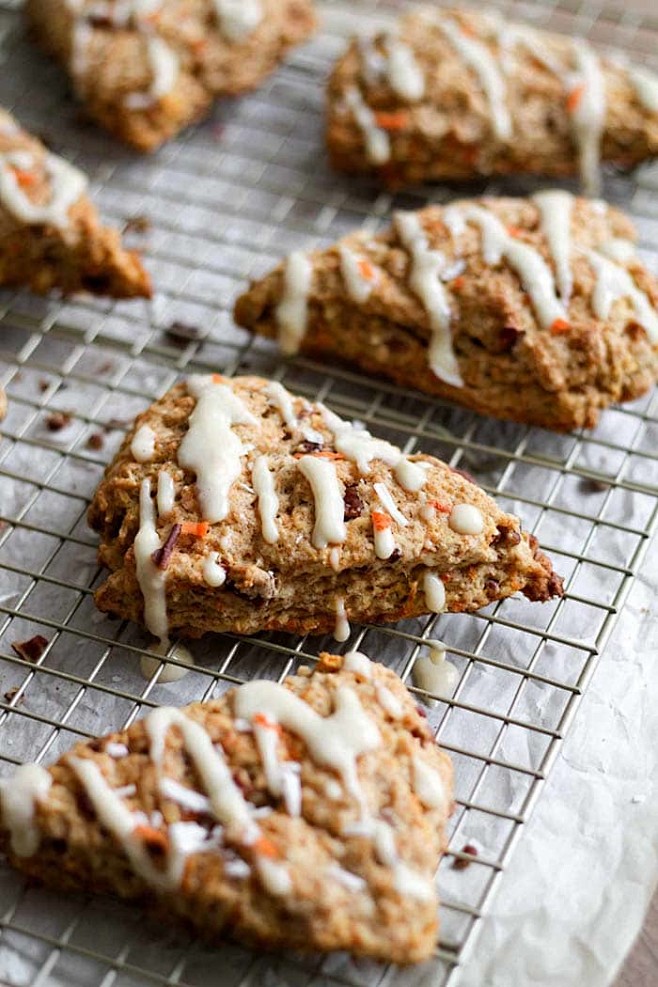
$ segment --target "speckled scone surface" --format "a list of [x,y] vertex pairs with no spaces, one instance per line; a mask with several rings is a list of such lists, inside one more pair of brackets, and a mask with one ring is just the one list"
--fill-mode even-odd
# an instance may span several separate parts
[[81,172],[48,151],[40,141],[21,128],[9,113],[0,109],[0,286],[26,286],[40,294],[55,289],[65,294],[81,291],[116,297],[151,296],[150,280],[137,254],[123,249],[118,231],[101,225],[95,208],[86,194],[86,178]]
[[[213,630],[249,633],[271,628],[298,633],[333,631],[343,607],[348,619],[364,622],[391,621],[432,611],[471,611],[520,590],[531,599],[544,600],[561,592],[561,583],[531,537],[521,531],[519,519],[505,513],[473,483],[431,456],[406,457],[386,443],[361,464],[338,450],[363,435],[319,406],[289,395],[289,407],[264,379],[249,377],[230,379],[190,378],[208,394],[215,387],[226,390],[254,420],[231,427],[230,435],[215,436],[218,445],[238,439],[240,460],[222,521],[195,527],[204,517],[196,473],[180,466],[181,444],[191,432],[190,419],[196,404],[185,383],[176,386],[140,416],[99,487],[89,511],[89,523],[101,535],[100,560],[112,573],[95,595],[100,609],[145,623],[160,638],[169,631],[194,637]],[[137,534],[149,524],[146,512],[155,511],[155,493],[164,481],[175,493],[156,518],[151,550],[168,545],[159,577],[147,556],[141,575],[136,560]],[[262,511],[266,505],[261,485],[264,465],[277,501],[271,519],[276,538],[266,541]],[[320,469],[332,504],[311,486],[307,471]],[[136,462],[135,450],[146,433],[150,438],[152,453],[148,462]],[[476,522],[472,533],[460,533],[459,516],[465,506]],[[145,618],[144,591],[152,602],[154,619]],[[400,482],[400,469],[416,474],[412,481]],[[166,607],[166,621],[157,618],[157,607]],[[332,516],[324,542],[322,537],[327,514]]]
[[[414,215],[428,247],[433,253],[433,281],[441,292],[447,313],[446,337],[462,379],[460,387],[436,374],[431,366],[430,349],[438,309],[424,303],[418,289],[413,251],[402,240],[397,220],[383,235],[351,234],[335,247],[307,255],[310,268],[305,323],[299,336],[299,350],[310,355],[342,361],[407,387],[440,396],[482,413],[558,430],[595,426],[601,411],[613,402],[632,400],[646,392],[658,378],[658,284],[633,250],[634,225],[616,209],[603,203],[557,193],[558,200],[545,199],[548,215],[565,208],[557,224],[558,250],[551,244],[538,202],[533,199],[491,198],[458,201],[447,207],[431,206]],[[238,324],[274,339],[282,332],[281,302],[286,292],[286,265],[281,265],[238,299],[234,313]],[[502,257],[489,259],[482,224],[493,216],[506,244]],[[344,253],[360,266],[366,297],[356,298],[345,275]],[[517,261],[519,247],[534,267],[526,278]],[[543,283],[531,281],[538,263],[543,269]],[[547,319],[536,300],[549,310]],[[568,298],[562,287],[569,279]]]
[[[438,903],[433,877],[446,842],[445,825],[452,806],[452,769],[406,688],[393,672],[357,654],[343,658],[324,654],[313,673],[305,668],[282,684],[252,682],[217,699],[178,710],[159,709],[125,731],[78,745],[49,769],[25,766],[0,791],[0,836],[12,862],[29,875],[56,888],[111,893],[142,902],[166,921],[180,921],[211,942],[228,935],[258,947],[329,951],[339,949],[405,965],[429,958],[436,944]],[[315,746],[335,726],[334,741]]]
[[207,113],[215,97],[239,94],[257,87],[284,57],[288,49],[305,40],[316,27],[312,0],[244,0],[244,4],[224,3],[219,0],[154,0],[146,5],[135,3],[99,5],[92,0],[83,0],[78,11],[65,0],[27,0],[26,13],[32,34],[41,46],[67,68],[75,90],[89,115],[115,136],[142,151],[150,151]]
[[[572,38],[509,23],[502,14],[443,10],[428,7],[402,18],[392,36],[379,35],[367,40],[353,41],[336,65],[328,87],[328,145],[334,167],[351,172],[373,172],[393,186],[429,180],[467,179],[477,175],[530,173],[564,177],[582,171],[585,179],[595,182],[595,164],[580,161],[578,130],[591,129],[595,157],[628,168],[658,153],[658,111],[652,101],[642,102],[642,83],[620,62],[596,55],[593,48]],[[365,105],[365,122],[356,118],[354,96]],[[393,50],[399,40],[406,47],[403,56]]]

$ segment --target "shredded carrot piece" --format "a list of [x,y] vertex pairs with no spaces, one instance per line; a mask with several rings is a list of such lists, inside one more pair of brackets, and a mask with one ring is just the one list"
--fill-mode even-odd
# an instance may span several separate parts
[[513,226],[509,226],[508,229],[508,234],[513,237],[520,237],[524,232],[521,228]]
[[360,273],[365,280],[372,281],[374,278],[374,269],[372,265],[369,261],[365,259],[358,260],[358,268]]
[[212,375],[212,379],[213,383],[222,383],[224,382],[226,378],[221,374],[217,373],[213,373]]
[[20,186],[25,188],[33,186],[37,180],[36,176],[32,173],[28,171],[16,168],[12,168],[13,172],[17,182]]
[[465,284],[465,280],[463,276],[459,276],[452,280],[450,285],[453,290],[458,292],[462,290]]
[[452,507],[436,500],[432,500],[428,504],[441,513],[445,513],[448,514],[452,512]]
[[399,111],[379,111],[375,113],[375,119],[378,126],[384,129],[393,131],[398,130],[402,130],[407,127],[409,120],[409,113],[405,111],[401,110]]
[[460,26],[461,33],[468,37],[473,38],[477,38],[477,33],[473,27],[469,24],[462,23]]
[[196,52],[200,53],[207,48],[207,41],[204,39],[199,39],[191,43],[191,48]]
[[264,836],[260,836],[254,844],[255,851],[263,856],[273,859],[279,857],[279,852],[275,844],[268,838]]
[[562,335],[569,332],[571,328],[569,322],[563,319],[557,319],[550,325],[550,330],[551,334],[556,335]]
[[183,522],[181,525],[181,533],[185,535],[193,535],[199,538],[205,538],[209,530],[209,523],[204,521],[202,522]]
[[151,847],[164,850],[168,849],[168,839],[165,834],[151,826],[147,825],[138,825],[133,829],[133,834]]
[[276,732],[280,734],[282,733],[282,729],[279,724],[269,719],[266,714],[260,713],[256,713],[253,717],[253,722],[258,725]]
[[388,529],[392,523],[391,517],[385,513],[376,511],[372,511],[371,515],[374,531],[382,531]]
[[577,109],[582,99],[585,89],[584,83],[581,83],[572,89],[568,94],[566,98],[566,102],[567,110],[572,113]]

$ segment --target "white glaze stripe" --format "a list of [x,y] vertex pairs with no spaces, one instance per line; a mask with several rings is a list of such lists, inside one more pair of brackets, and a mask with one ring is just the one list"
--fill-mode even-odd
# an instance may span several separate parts
[[337,474],[335,463],[319,457],[303,456],[298,463],[298,468],[308,481],[311,487],[315,504],[315,523],[312,538],[313,546],[321,550],[332,544],[341,544],[345,541],[347,533],[344,521],[344,490]]
[[571,267],[571,220],[573,209],[573,196],[567,192],[559,190],[545,190],[534,195],[533,200],[539,210],[542,231],[546,237],[556,269],[556,278],[560,296],[564,303],[568,305],[573,289],[573,279]]
[[628,76],[639,101],[645,110],[651,113],[658,113],[658,75],[655,73],[643,67],[633,67],[628,70]]
[[2,809],[2,824],[9,831],[11,851],[19,857],[28,857],[33,855],[39,847],[40,833],[35,818],[36,806],[39,801],[47,796],[52,783],[51,776],[45,768],[36,764],[24,764],[17,769],[13,777],[0,782],[0,805]]
[[377,125],[375,116],[358,89],[351,85],[346,91],[344,98],[347,106],[352,113],[354,119],[362,133],[365,144],[368,159],[372,164],[381,165],[386,163],[390,160],[391,152],[391,147],[389,135]]
[[425,81],[422,69],[418,63],[411,47],[393,35],[389,35],[384,42],[387,57],[385,62],[387,78],[391,88],[401,99],[410,102],[416,102],[423,97],[425,90]]
[[227,40],[234,43],[241,41],[255,30],[263,19],[264,13],[261,0],[212,0],[220,30]]
[[275,488],[274,476],[269,468],[269,461],[267,456],[259,456],[255,461],[252,468],[252,483],[258,499],[258,509],[261,521],[262,532],[264,540],[270,544],[277,543],[279,536],[276,521],[279,503]]
[[611,260],[592,249],[585,252],[597,278],[592,298],[592,305],[597,317],[604,320],[608,318],[613,304],[620,299],[627,299],[633,307],[636,320],[645,330],[652,344],[658,344],[658,314],[646,294],[639,289],[628,271]]
[[140,504],[139,529],[134,541],[134,549],[136,576],[142,593],[144,604],[144,622],[148,630],[163,643],[168,643],[168,626],[166,596],[166,572],[155,565],[152,559],[152,554],[163,546],[156,529],[154,504],[151,495],[151,478],[145,478],[142,482],[140,490]]
[[125,105],[132,110],[143,110],[151,107],[171,92],[176,84],[179,72],[179,65],[178,56],[167,43],[157,36],[150,36],[146,38],[147,57],[150,65],[152,76],[149,88],[144,92],[136,92],[128,94],[125,99]]
[[[339,250],[342,277],[349,297],[358,304],[364,304],[370,296],[377,281],[377,273],[370,262],[360,257],[344,245],[340,245]],[[372,276],[366,276],[363,270],[372,272]]]
[[287,259],[283,273],[283,294],[276,310],[276,319],[279,331],[279,341],[282,352],[287,355],[294,355],[298,351],[307,329],[308,313],[308,298],[312,283],[313,267],[308,257],[302,251],[295,251]]
[[585,191],[591,195],[598,195],[600,188],[600,145],[606,114],[606,95],[605,82],[598,57],[587,43],[581,40],[573,40],[573,49],[576,72],[573,85],[569,89],[569,93],[580,90],[580,97],[571,111],[572,131],[578,149],[581,178]]
[[0,155],[0,202],[13,217],[27,225],[48,224],[60,228],[65,228],[70,224],[69,209],[80,200],[87,187],[87,177],[67,162],[55,155],[46,152],[43,159],[43,165],[50,184],[50,198],[46,203],[38,204],[32,201],[20,187],[14,168],[19,166],[20,159],[14,156],[22,152],[8,152]]

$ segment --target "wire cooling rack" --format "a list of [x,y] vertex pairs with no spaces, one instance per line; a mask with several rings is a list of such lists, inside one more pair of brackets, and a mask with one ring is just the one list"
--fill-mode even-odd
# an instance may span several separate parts
[[[136,911],[109,899],[64,898],[26,886],[6,867],[0,868],[0,978],[11,985],[129,987],[210,985],[449,984],[454,978],[527,820],[636,572],[658,517],[658,401],[655,396],[607,412],[596,432],[558,436],[512,424],[492,422],[434,400],[303,359],[284,364],[267,341],[251,339],[231,324],[231,303],[249,276],[258,275],[291,248],[323,245],[361,224],[377,230],[395,208],[413,208],[456,193],[443,189],[393,196],[365,180],[351,181],[329,174],[322,147],[322,83],[347,34],[387,13],[384,3],[323,3],[324,30],[253,96],[219,106],[213,118],[146,159],[132,155],[83,122],[58,70],[25,45],[15,4],[0,1],[0,102],[91,175],[93,197],[105,217],[120,226],[131,219],[128,240],[144,251],[158,292],[152,303],[40,300],[20,292],[0,295],[0,377],[10,399],[0,449],[0,761],[5,775],[24,760],[50,761],[79,738],[124,727],[153,706],[207,698],[253,675],[281,678],[334,642],[277,635],[248,639],[219,634],[192,645],[197,664],[176,686],[159,684],[160,670],[144,681],[138,663],[148,640],[138,628],[100,616],[90,596],[100,577],[84,511],[131,418],[187,371],[257,372],[275,376],[292,389],[321,400],[411,451],[420,447],[474,473],[505,509],[515,510],[539,537],[567,582],[565,599],[541,606],[510,599],[482,613],[407,621],[390,628],[354,628],[350,643],[389,663],[406,679],[427,638],[443,638],[460,675],[453,699],[433,706],[429,719],[456,767],[457,808],[452,820],[450,852],[440,868],[442,940],[433,962],[419,971],[401,973],[345,958],[261,957],[231,944],[214,951],[137,919]],[[517,16],[639,53],[655,51],[658,20],[585,2],[504,4]],[[630,210],[639,225],[642,254],[658,270],[658,207],[649,173],[643,178],[606,177],[606,196]],[[34,664],[16,653],[11,645],[40,634],[49,644]],[[535,183],[481,182],[474,192],[531,192]],[[466,870],[453,867],[468,842],[481,851]]]

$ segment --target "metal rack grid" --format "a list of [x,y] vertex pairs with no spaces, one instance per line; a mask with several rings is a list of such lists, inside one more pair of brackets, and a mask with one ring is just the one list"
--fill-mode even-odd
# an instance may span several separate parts
[[[658,522],[658,399],[653,396],[608,412],[596,432],[558,436],[512,424],[492,422],[434,400],[303,359],[282,363],[268,342],[252,339],[230,324],[231,302],[248,277],[266,270],[288,249],[326,244],[358,224],[378,229],[394,208],[411,208],[455,194],[455,189],[391,195],[364,181],[346,181],[328,173],[321,147],[322,80],[348,34],[387,12],[385,2],[323,3],[324,31],[251,97],[219,106],[213,119],[165,147],[155,158],[137,159],[82,122],[58,71],[24,45],[14,2],[0,2],[0,101],[91,175],[93,195],[105,217],[119,224],[139,214],[150,217],[151,230],[127,236],[145,252],[158,292],[153,302],[58,301],[5,292],[0,300],[0,378],[11,401],[0,447],[0,759],[3,774],[24,760],[51,760],[81,737],[123,727],[153,705],[206,698],[254,674],[281,678],[332,642],[277,635],[249,638],[218,635],[193,645],[197,666],[175,687],[141,679],[138,663],[148,640],[137,627],[100,617],[90,597],[99,580],[94,541],[85,524],[86,505],[129,420],[187,370],[261,371],[371,427],[410,451],[420,447],[470,471],[537,534],[568,582],[565,599],[543,606],[508,600],[482,613],[407,621],[389,628],[354,628],[350,644],[384,659],[407,679],[425,640],[440,636],[460,674],[454,697],[431,708],[430,721],[455,763],[458,796],[449,853],[440,868],[443,939],[429,970],[401,973],[344,958],[264,958],[232,945],[214,953],[183,937],[135,921],[135,911],[111,900],[61,899],[25,885],[4,866],[0,871],[0,978],[17,985],[80,984],[108,987],[221,984],[449,984],[473,943],[478,919],[486,909],[519,838]],[[584,1],[554,4],[506,3],[517,16],[643,53],[655,50],[658,20]],[[645,256],[658,268],[658,208],[651,200],[651,175],[634,180],[608,175],[605,194],[635,215]],[[10,644],[37,634],[49,639],[46,650],[34,664],[15,653]],[[464,844],[480,839],[481,853],[465,871],[451,866]],[[530,191],[534,182],[482,182],[474,191]],[[202,329],[203,338],[182,340],[170,332],[174,322]],[[63,429],[52,431],[54,412],[65,412]]]

